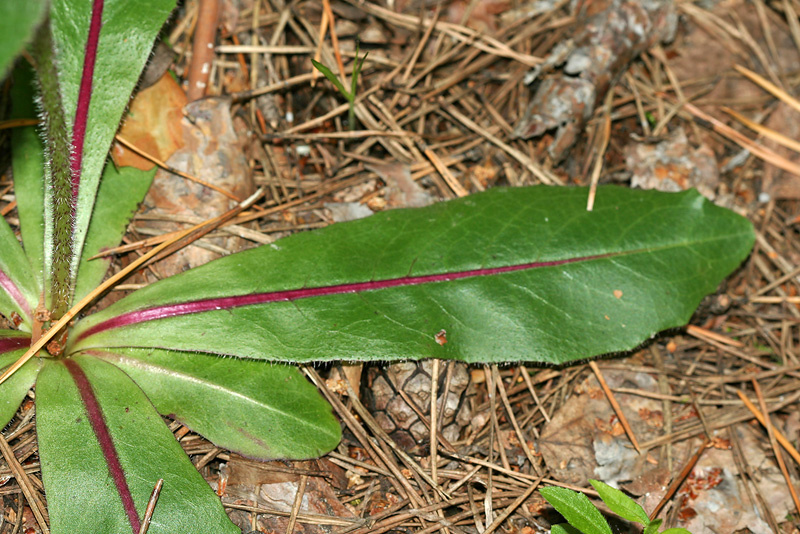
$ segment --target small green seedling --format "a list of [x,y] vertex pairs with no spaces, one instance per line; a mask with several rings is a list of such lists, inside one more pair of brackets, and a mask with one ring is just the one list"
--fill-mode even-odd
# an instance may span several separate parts
[[[612,530],[601,513],[585,494],[564,488],[554,487],[548,487],[539,491],[545,498],[569,523],[553,525],[551,534],[612,534]],[[643,534],[656,534],[662,523],[662,519],[651,520],[641,506],[621,491],[599,481],[590,480],[590,482],[610,510],[622,518],[639,523],[644,526]],[[669,528],[660,534],[691,534],[688,530],[681,528]]]
[[367,52],[359,60],[359,44],[356,42],[355,62],[352,74],[350,91],[346,90],[343,84],[329,68],[316,60],[311,59],[313,65],[318,70],[333,84],[349,103],[348,120],[348,125],[352,131],[355,127],[355,113],[354,108],[356,95],[357,83],[363,63],[369,53]]

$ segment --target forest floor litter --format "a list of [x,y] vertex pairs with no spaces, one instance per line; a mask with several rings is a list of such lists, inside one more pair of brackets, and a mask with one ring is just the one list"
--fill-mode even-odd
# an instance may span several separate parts
[[[133,289],[224,255],[304,231],[390,209],[422,206],[499,186],[617,184],[672,192],[694,187],[705,196],[750,218],[757,232],[756,246],[748,260],[697,311],[689,326],[661,334],[635,352],[559,368],[514,364],[470,367],[459,363],[339,364],[304,367],[304,372],[330,402],[345,431],[339,448],[318,460],[258,462],[222,450],[178,423],[166,422],[243,532],[322,534],[473,534],[546,532],[559,517],[535,489],[554,484],[594,495],[589,478],[617,485],[671,525],[694,532],[798,532],[800,511],[789,487],[800,488],[800,222],[800,102],[792,96],[800,82],[800,1],[733,0],[716,2],[605,0],[571,2],[550,0],[344,1],[223,0],[213,31],[202,31],[201,1],[186,1],[166,28],[163,45],[157,48],[111,153],[117,164],[162,167],[114,260],[119,269],[163,235],[224,212],[260,187],[266,192],[256,207],[135,276],[97,304],[104,307]],[[31,509],[45,504],[37,457],[33,391],[3,435],[22,467],[22,474],[0,458],[1,534],[40,532]],[[356,52],[368,54],[357,83],[354,124],[347,124],[348,104],[308,59],[313,57],[350,80]],[[217,27],[208,79],[188,79],[197,36],[214,35]],[[14,225],[15,204],[10,174],[0,177],[0,212]],[[204,83],[206,99],[187,100],[185,86]],[[38,492],[35,503],[24,498],[17,475]],[[437,427],[431,431],[431,392],[438,392]],[[637,532],[628,522],[609,516],[616,532]],[[772,429],[762,424],[764,406]]]

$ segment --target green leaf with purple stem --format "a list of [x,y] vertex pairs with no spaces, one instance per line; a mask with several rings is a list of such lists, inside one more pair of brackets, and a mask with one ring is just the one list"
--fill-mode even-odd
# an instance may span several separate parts
[[755,238],[749,221],[706,200],[695,191],[673,194],[608,187],[600,188],[593,212],[585,209],[587,189],[532,187],[494,190],[421,209],[397,210],[287,238],[268,246],[232,255],[144,288],[76,325],[70,350],[149,347],[283,361],[350,360],[384,360],[433,357],[474,362],[522,360],[563,363],[600,354],[631,349],[661,330],[685,324],[702,298],[746,257]]
[[[17,201],[17,211],[24,250],[31,263],[37,288],[38,295],[44,286],[44,209],[44,146],[41,133],[37,130],[39,126],[26,126],[12,129],[11,133],[12,145],[12,163],[15,197]],[[39,114],[32,100],[36,94],[36,85],[32,68],[26,63],[21,63],[14,71],[11,91],[12,105],[11,119],[35,119]]]
[[30,345],[30,336],[17,330],[0,329],[0,367],[5,367],[17,359]]
[[[36,380],[42,364],[41,360],[34,359],[27,362],[6,381],[0,385],[0,427],[5,427],[11,420],[14,416]],[[6,370],[3,366],[0,370]]]
[[[102,281],[110,263],[110,258],[87,261],[91,257],[104,249],[115,247],[119,244],[130,220],[149,189],[155,171],[143,171],[130,167],[117,168],[110,160],[104,169],[98,192],[77,277],[74,300],[82,298]],[[44,256],[43,251],[45,219],[42,207],[44,200],[44,189],[41,184],[44,171],[43,158],[44,154],[41,136],[32,126],[14,129],[12,133],[13,139],[15,191],[17,195],[20,224],[25,251],[34,266],[38,266],[37,281],[40,286],[44,284]],[[31,118],[37,115],[32,99],[34,87],[30,68],[18,68],[15,72],[13,91],[14,112],[12,118]]]
[[318,457],[336,447],[341,437],[340,427],[329,405],[296,367],[234,358],[221,358],[207,354],[145,349],[120,349],[114,352],[92,352],[93,356],[116,365],[138,383],[159,412],[184,424],[219,446],[247,457],[265,460],[281,458],[305,459]]
[[11,320],[13,314],[17,314],[21,320],[20,328],[30,331],[33,316],[38,300],[37,288],[33,269],[19,242],[5,219],[0,219],[0,263],[0,314]]
[[219,500],[194,467],[172,434],[137,385],[124,373],[114,366],[91,357],[79,356],[60,360],[47,360],[38,378],[36,402],[39,451],[53,534],[66,534],[96,532],[109,533],[137,533],[150,495],[159,478],[164,478],[164,483],[149,530],[149,534],[191,534],[224,533],[237,534],[241,531],[228,520]]
[[[34,383],[40,367],[40,362],[37,358],[28,362],[8,380],[0,385],[0,428],[5,427],[15,414],[19,406]],[[0,330],[0,372],[6,368],[15,361],[26,351],[30,344],[30,337],[16,330]]]
[[75,0],[68,2],[53,2],[51,12],[54,45],[56,49],[61,96],[68,123],[72,145],[71,169],[72,175],[72,199],[74,218],[70,267],[74,278],[88,229],[100,177],[108,156],[108,151],[132,92],[146,62],[154,41],[164,22],[175,5],[175,0],[139,0],[135,2],[120,0]]

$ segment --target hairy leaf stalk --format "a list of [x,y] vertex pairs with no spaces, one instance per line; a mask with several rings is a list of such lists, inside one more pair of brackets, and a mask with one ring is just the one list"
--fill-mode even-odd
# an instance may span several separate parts
[[34,42],[32,49],[39,86],[39,101],[45,150],[45,173],[46,185],[50,190],[50,205],[45,208],[53,230],[50,280],[52,309],[50,318],[57,320],[66,312],[69,306],[71,294],[71,276],[72,240],[74,223],[71,160],[70,162],[71,145],[59,88],[53,41],[49,21],[42,25]]

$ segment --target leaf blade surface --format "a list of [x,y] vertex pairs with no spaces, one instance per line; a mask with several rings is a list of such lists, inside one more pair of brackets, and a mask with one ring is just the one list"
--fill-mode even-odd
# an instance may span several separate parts
[[17,313],[22,319],[26,329],[30,330],[33,319],[33,312],[38,301],[34,272],[28,259],[14,233],[5,219],[0,219],[0,226],[0,269],[0,313],[9,319],[12,312]]
[[102,282],[111,262],[111,256],[89,260],[89,258],[104,250],[117,246],[120,242],[139,205],[143,200],[152,182],[156,170],[142,171],[133,167],[117,167],[110,161],[106,166],[99,186],[93,215],[89,227],[78,273],[74,297],[74,301],[78,301],[90,292]]
[[[668,194],[607,187],[600,190],[594,212],[585,212],[585,189],[534,187],[496,190],[417,210],[398,210],[284,239],[272,245],[230,256],[140,290],[76,326],[75,349],[115,347],[155,347],[286,361],[345,359],[374,360],[434,357],[472,362],[524,360],[557,363],[633,348],[660,330],[685,324],[701,299],[748,254],[754,238],[748,220],[708,202],[695,192]],[[445,330],[447,344],[436,334]]]
[[[36,275],[37,293],[44,287],[44,231],[45,227],[43,206],[45,195],[44,178],[45,174],[44,159],[44,145],[39,126],[28,126],[13,129],[11,133],[14,188],[24,250]],[[25,64],[21,64],[14,70],[14,83],[12,87],[12,118],[21,119],[33,119],[38,115],[33,99],[37,91],[32,68]]]
[[33,0],[24,2],[0,2],[0,33],[3,37],[3,45],[0,49],[0,79],[4,78],[14,60],[33,36],[36,27],[45,15],[48,2],[41,0]]
[[[0,385],[0,426],[5,427],[11,420],[24,400],[28,392],[35,382],[40,369],[41,363],[39,359],[34,359],[27,362],[7,380]],[[4,366],[0,370],[5,370]]]
[[[35,358],[29,361],[6,381],[0,385],[0,427],[5,427],[13,417],[36,379],[40,366],[39,358]],[[30,337],[17,330],[0,330],[0,372],[17,360],[27,349],[30,345]]]
[[621,491],[601,481],[593,480],[589,480],[590,483],[598,493],[600,497],[613,512],[621,517],[630,521],[634,521],[646,526],[650,523],[649,517],[640,505]]
[[72,2],[53,2],[51,12],[53,35],[58,55],[59,75],[63,104],[69,121],[75,153],[74,162],[73,186],[77,187],[75,212],[73,272],[77,272],[77,266],[88,229],[100,177],[107,160],[109,148],[131,94],[138,80],[159,31],[175,5],[175,0],[141,0],[134,2],[123,0],[81,0]]
[[0,332],[0,366],[4,366],[13,362],[15,358],[22,354],[30,345],[30,336],[20,331],[2,329]]
[[159,412],[178,421],[207,438],[217,446],[232,450],[247,457],[265,460],[282,458],[305,459],[318,457],[332,450],[340,441],[341,431],[329,405],[295,367],[233,358],[222,358],[204,354],[157,350],[120,349],[114,353],[91,353],[96,357],[119,367],[140,386]]
[[44,484],[48,489],[48,504],[53,534],[81,532],[125,533],[136,532],[151,492],[159,478],[164,478],[164,485],[148,532],[165,534],[176,532],[196,533],[217,532],[231,534],[240,532],[228,519],[217,497],[199,474],[140,389],[116,367],[90,357],[78,356],[69,359],[46,362],[37,382],[37,429]]
[[585,494],[560,487],[546,487],[539,491],[551,505],[573,526],[585,534],[613,534],[602,514],[591,502]]

